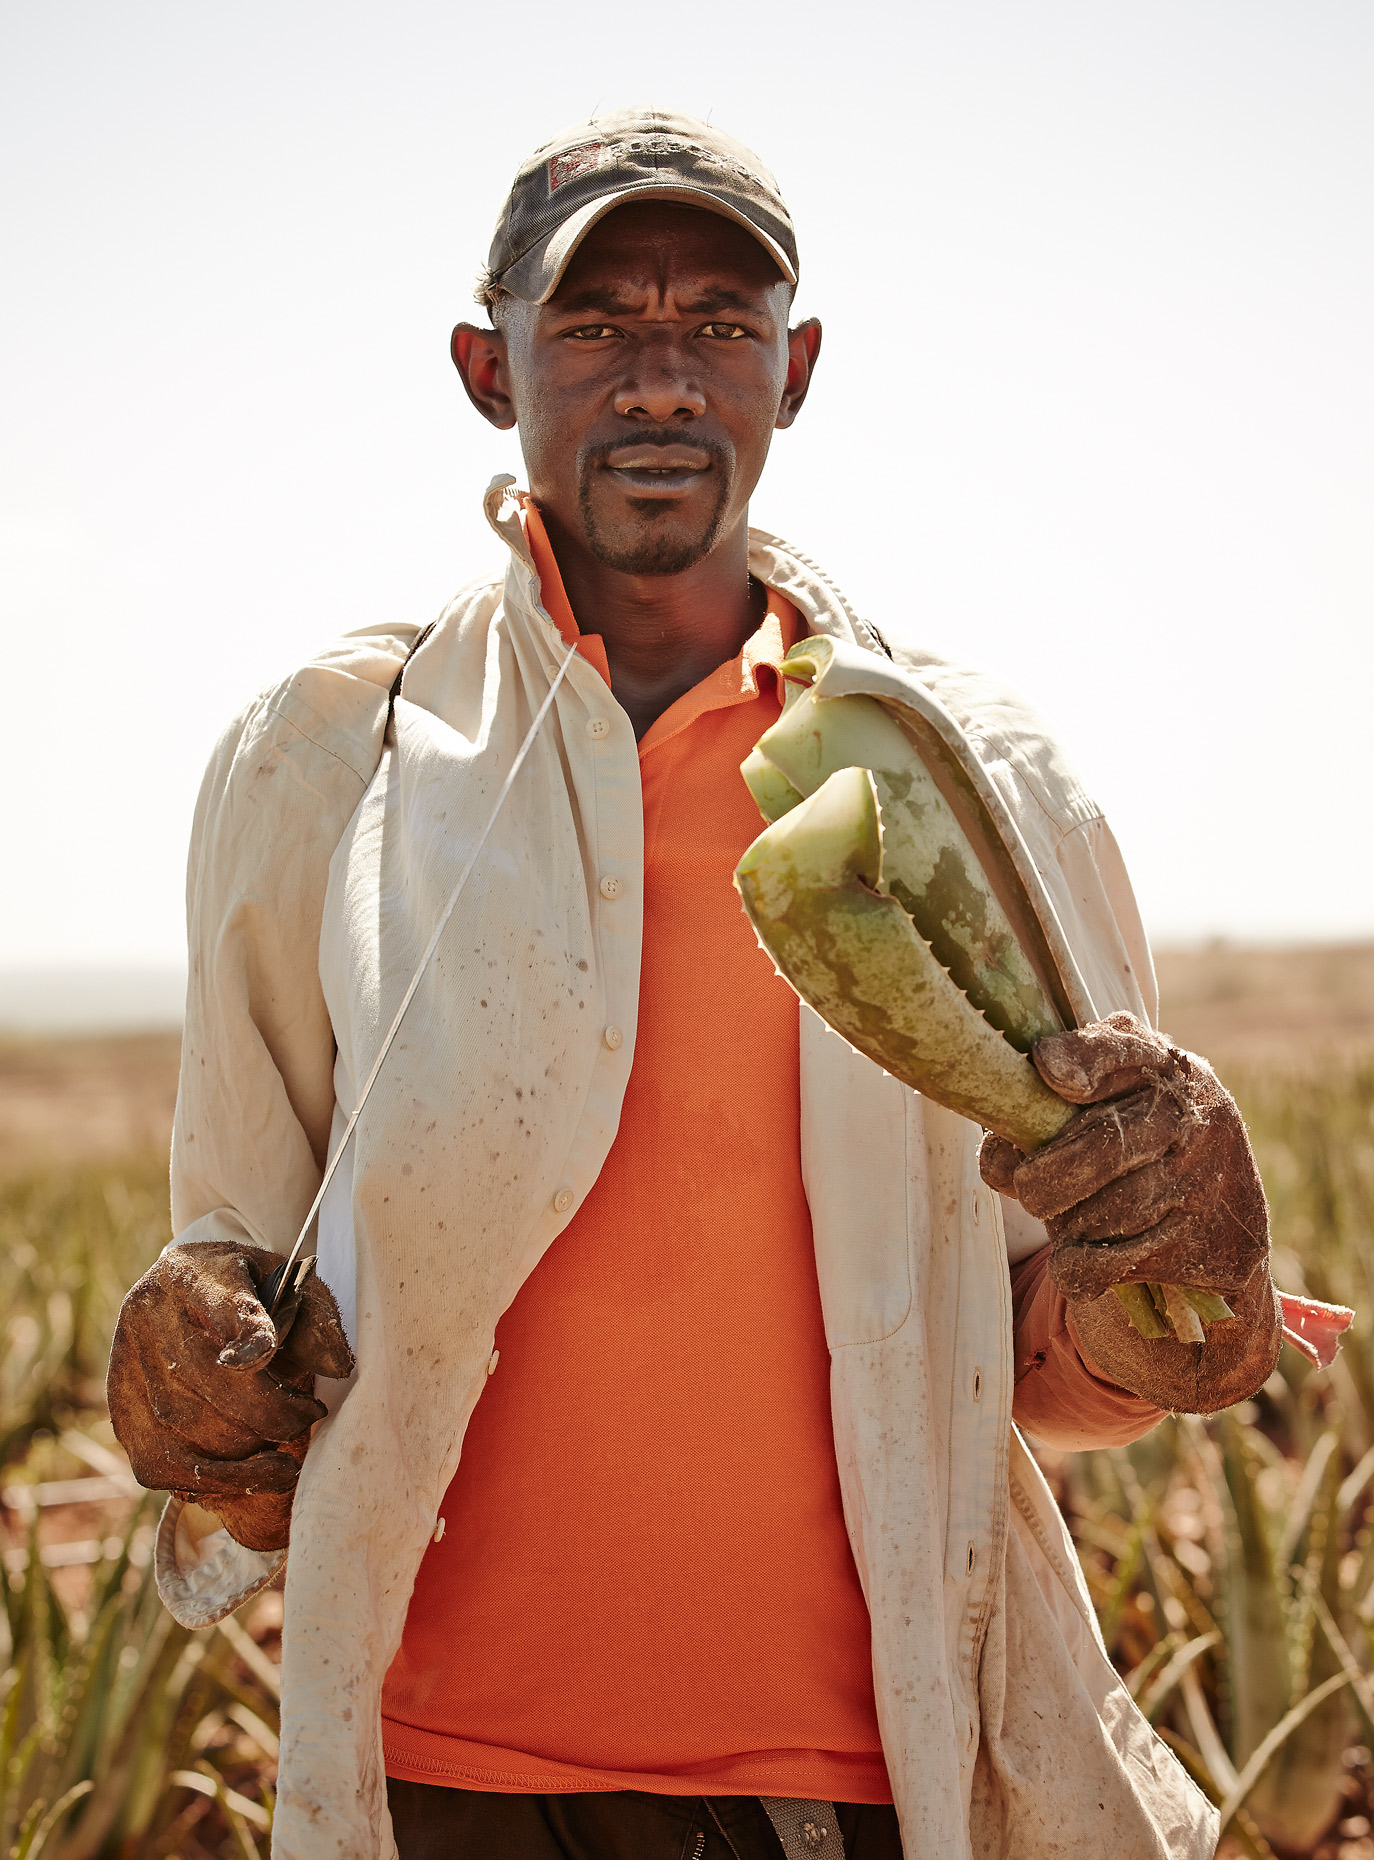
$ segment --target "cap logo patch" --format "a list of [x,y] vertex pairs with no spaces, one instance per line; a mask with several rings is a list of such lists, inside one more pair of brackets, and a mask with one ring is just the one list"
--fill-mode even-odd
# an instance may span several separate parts
[[604,145],[597,142],[579,146],[555,156],[549,163],[549,186],[551,194],[580,174],[600,165]]

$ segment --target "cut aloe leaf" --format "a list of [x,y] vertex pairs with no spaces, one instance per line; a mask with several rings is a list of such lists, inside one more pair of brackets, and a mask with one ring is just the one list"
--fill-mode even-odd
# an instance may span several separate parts
[[900,902],[951,977],[988,1021],[1021,1052],[1028,1053],[1037,1040],[1062,1029],[1062,1023],[1038,980],[966,837],[920,762],[898,772],[884,767],[873,771],[883,822],[884,888]]
[[1118,1285],[1112,1289],[1123,1306],[1132,1325],[1142,1337],[1152,1340],[1168,1336],[1170,1332],[1167,1322],[1158,1314],[1148,1286],[1135,1282]]
[[757,746],[741,765],[741,772],[752,797],[764,819],[770,824],[782,817],[805,798]]
[[[1076,1114],[1022,1058],[1038,1040],[1063,1026],[973,848],[918,752],[894,717],[872,696],[821,697],[809,684],[826,665],[830,642],[810,639],[787,654],[784,712],[741,767],[751,793],[768,825],[740,862],[735,883],[761,941],[787,980],[827,1023],[896,1078],[1030,1151],[1060,1133]],[[1114,1289],[1141,1336],[1201,1342],[1205,1326],[1233,1316],[1224,1299],[1194,1287],[1123,1285]]]
[[[790,678],[787,707],[741,769],[764,818],[773,823],[843,769],[864,768],[876,773],[882,810],[884,888],[900,902],[945,969],[978,1010],[1021,1051],[1028,1052],[1036,1040],[1063,1027],[960,824],[906,734],[877,700],[866,696],[821,697]],[[809,661],[789,656],[788,667],[803,668]]]
[[866,769],[849,768],[831,776],[821,789],[761,834],[742,858],[734,880],[760,940],[785,978],[827,1023],[891,1074],[962,1115],[971,1116],[1026,1150],[1038,1147],[1069,1123],[1075,1111],[1045,1085],[1030,1063],[982,1016],[950,978],[898,899],[883,890],[883,835],[874,778]]
[[1177,1338],[1182,1342],[1199,1343],[1206,1341],[1201,1318],[1180,1287],[1164,1283],[1158,1289],[1160,1298],[1164,1305],[1169,1322]]
[[1204,1324],[1222,1322],[1234,1318],[1235,1312],[1223,1296],[1213,1292],[1185,1286],[1179,1289],[1182,1296],[1197,1314]]
[[832,774],[849,767],[902,769],[919,760],[904,731],[876,699],[862,695],[822,699],[812,689],[798,686],[794,678],[788,687],[790,699],[779,719],[760,739],[757,747],[804,797],[816,792]]

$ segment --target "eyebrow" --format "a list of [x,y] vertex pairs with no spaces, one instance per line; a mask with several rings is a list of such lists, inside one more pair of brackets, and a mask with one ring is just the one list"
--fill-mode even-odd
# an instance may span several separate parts
[[[553,301],[548,307],[566,315],[599,312],[610,316],[633,315],[637,307],[633,302],[611,289],[593,286]],[[681,307],[685,314],[694,315],[725,309],[756,311],[759,307],[755,295],[727,286],[706,286],[692,300],[684,302]]]

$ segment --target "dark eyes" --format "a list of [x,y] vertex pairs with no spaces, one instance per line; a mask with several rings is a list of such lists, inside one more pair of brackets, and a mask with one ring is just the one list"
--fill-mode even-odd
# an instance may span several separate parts
[[[733,341],[748,338],[751,332],[743,326],[715,320],[702,326],[697,334],[711,340]],[[591,342],[607,340],[620,337],[623,332],[614,324],[580,326],[564,333],[570,340]]]

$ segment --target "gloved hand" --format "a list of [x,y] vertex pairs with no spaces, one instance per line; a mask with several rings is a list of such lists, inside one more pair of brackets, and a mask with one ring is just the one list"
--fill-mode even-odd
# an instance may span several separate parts
[[[1208,1413],[1254,1394],[1273,1370],[1281,1342],[1281,1322],[1269,1271],[1268,1217],[1264,1192],[1239,1110],[1206,1061],[1178,1049],[1126,1012],[1038,1042],[1031,1056],[1042,1078],[1066,1101],[1088,1107],[1059,1136],[1029,1157],[991,1133],[984,1139],[979,1162],[984,1181],[1044,1221],[1053,1246],[1049,1273],[1069,1304],[1074,1327],[1089,1358],[1112,1380],[1168,1410]],[[1204,1344],[1140,1337],[1111,1288],[1130,1280],[1193,1286],[1222,1293],[1236,1316],[1208,1328]]]
[[206,1241],[172,1247],[130,1290],[121,1310],[112,1346],[107,1386],[112,1425],[140,1485],[190,1495],[218,1515],[235,1540],[254,1550],[277,1550],[288,1543],[292,1499],[312,1427],[327,1411],[312,1393],[315,1374],[339,1378],[352,1372],[353,1360],[332,1293],[313,1275],[306,1281],[294,1321],[279,1348],[275,1326],[256,1290],[282,1261],[275,1252],[245,1243]]

